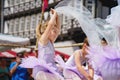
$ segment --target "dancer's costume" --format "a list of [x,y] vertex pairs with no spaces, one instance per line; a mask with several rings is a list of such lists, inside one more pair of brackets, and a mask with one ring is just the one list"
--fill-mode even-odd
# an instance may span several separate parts
[[[79,71],[76,66],[75,61],[74,55],[72,55],[65,64],[66,64],[66,68],[65,68],[63,73],[65,77],[66,78],[70,79],[73,80],[71,79],[81,80],[85,80],[85,78]],[[82,66],[87,64],[88,60],[87,58],[83,60],[83,57],[81,51],[80,51],[79,55],[80,53],[80,58],[81,64]],[[70,75],[67,73],[72,73]],[[86,71],[87,71],[87,70],[86,69]],[[75,76],[75,74],[76,74],[76,75]]]
[[[108,44],[109,45],[104,46],[100,46],[92,47],[90,49],[90,56],[89,56],[91,61],[93,62],[94,66],[95,69],[98,70],[99,74],[101,74],[101,76],[102,76],[104,80],[120,80],[120,21],[119,23],[120,15],[120,5],[117,6],[111,9],[111,14],[107,17],[106,21],[108,22],[105,25],[107,24],[107,29],[106,26],[103,26],[104,29],[102,31],[101,27],[99,30],[100,30],[102,34],[101,34],[106,40]],[[120,0],[118,1],[119,3],[120,1]]]
[[[66,67],[64,69],[63,74],[65,78],[65,79],[76,80],[87,80],[80,72],[77,68],[75,62],[75,60],[74,53],[68,60],[65,64]],[[80,52],[79,50],[80,54],[79,52],[80,56],[80,59],[82,67],[84,68],[87,73],[88,71],[88,63],[89,65],[88,59],[86,56],[84,60],[83,57],[81,50]],[[94,80],[97,80],[98,78],[102,78],[101,77],[95,74],[94,75]]]
[[33,77],[37,80],[63,80],[63,77],[60,75],[58,70],[56,66],[54,58],[55,58],[54,48],[51,42],[49,41],[47,45],[43,46],[39,43],[38,44],[38,58],[34,57],[30,57],[23,60],[22,64],[20,66],[27,68],[33,68]]
[[93,47],[91,47],[89,51],[89,55],[90,63],[91,61],[94,68],[97,72],[97,74],[101,75],[103,79],[104,80],[119,80],[120,78],[120,51],[116,48],[114,48],[110,46],[104,46],[102,50],[101,48],[96,46],[96,47],[91,48]]
[[[64,0],[64,1],[57,5],[56,7],[56,11],[59,13],[65,15],[63,16],[68,16],[70,18],[74,19],[78,21],[82,29],[86,35],[88,39],[90,46],[89,51],[88,51],[90,55],[88,56],[89,60],[89,61],[94,68],[97,74],[101,75],[103,78],[103,80],[120,80],[120,21],[120,8],[119,4],[118,6],[113,8],[111,14],[106,20],[107,21],[100,19],[94,19],[89,11],[84,7],[80,5],[80,0],[74,0],[74,3],[76,4],[71,5],[71,4],[73,0]],[[102,46],[101,44],[101,40],[103,37],[105,38],[108,44],[107,46]]]

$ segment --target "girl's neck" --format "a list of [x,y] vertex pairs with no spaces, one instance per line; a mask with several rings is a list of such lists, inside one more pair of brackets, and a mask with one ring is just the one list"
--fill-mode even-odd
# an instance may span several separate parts
[[52,43],[55,43],[51,40],[48,40]]
[[84,57],[85,59],[86,54],[85,50],[81,49],[83,59]]

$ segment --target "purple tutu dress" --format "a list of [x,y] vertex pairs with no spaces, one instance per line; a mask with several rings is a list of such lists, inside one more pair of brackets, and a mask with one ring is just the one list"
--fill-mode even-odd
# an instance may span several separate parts
[[[64,77],[69,80],[87,80],[78,70],[75,64],[75,62],[74,55],[72,55],[65,64],[66,66],[66,67],[63,72]],[[83,59],[81,51],[80,52],[80,59],[81,63],[83,66],[83,67],[86,71],[87,73],[88,71],[88,58],[84,59]],[[94,75],[94,80],[96,80],[99,78],[101,77],[100,76]],[[100,79],[99,79],[100,80],[102,79]]]
[[97,70],[100,75],[101,73],[101,75],[103,79],[104,80],[120,80],[120,51],[116,48],[110,46],[106,46],[100,47],[94,46],[96,47],[91,47],[88,52],[89,52],[89,55],[88,56],[91,63],[92,61],[92,65],[95,65],[93,66],[95,70]]
[[23,60],[22,64],[20,66],[27,68],[33,68],[33,75],[34,79],[39,80],[63,80],[63,78],[60,74],[56,65],[55,62],[54,58],[55,58],[54,48],[51,42],[49,41],[47,45],[43,46],[42,47],[40,43],[38,43],[38,58],[34,57],[30,57]]

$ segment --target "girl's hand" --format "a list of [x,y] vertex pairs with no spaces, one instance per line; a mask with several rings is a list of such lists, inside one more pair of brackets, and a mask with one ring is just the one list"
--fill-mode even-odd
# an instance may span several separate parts
[[86,79],[88,80],[92,80],[94,79],[90,76]]
[[51,8],[51,13],[54,14],[55,12],[55,10]]
[[51,12],[54,16],[54,14],[57,15],[57,12],[53,9],[51,7]]
[[19,65],[21,63],[21,59],[18,57],[17,56],[16,61]]

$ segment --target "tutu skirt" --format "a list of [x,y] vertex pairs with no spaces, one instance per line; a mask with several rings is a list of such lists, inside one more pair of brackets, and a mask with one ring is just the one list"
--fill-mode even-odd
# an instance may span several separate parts
[[[66,69],[64,69],[63,74],[65,78],[65,79],[76,80],[88,80],[76,69],[78,68],[70,68],[72,69],[68,68]],[[94,78],[93,76],[94,80],[102,80],[102,77],[98,75],[94,74]],[[88,72],[88,70],[85,71]]]
[[90,54],[88,56],[90,60],[89,59],[90,62],[93,66],[95,70],[97,70],[100,75],[101,73],[101,75],[103,78],[103,80],[120,80],[120,51],[118,49],[108,46],[103,47],[99,47],[95,46],[97,47],[91,47],[88,52]]
[[[65,80],[88,80],[78,71],[77,67],[74,67],[70,66],[72,67],[67,66],[63,60],[60,56],[56,56],[55,60],[57,61],[55,62],[59,62],[57,63],[63,67],[63,75]],[[94,80],[102,80],[101,76],[94,74]],[[87,73],[88,71],[88,69],[84,69],[86,70]]]
[[52,64],[48,64],[44,61],[40,60],[42,61],[39,60],[35,57],[30,57],[25,59],[24,59],[22,63],[20,65],[21,67],[28,68],[32,68],[33,70],[33,74],[32,74],[35,80],[40,80],[38,79],[47,80],[64,80],[64,78],[57,72],[57,68],[55,66],[54,68]]
[[40,71],[36,74],[36,80],[60,80],[60,78],[59,78],[55,75],[48,72]]
[[81,72],[78,72],[77,68],[73,67],[75,68],[66,68],[63,70],[63,74],[65,79],[78,80],[87,80],[79,73]]

